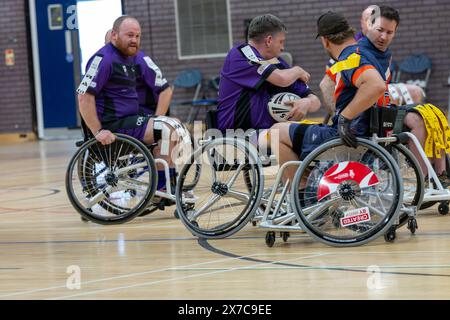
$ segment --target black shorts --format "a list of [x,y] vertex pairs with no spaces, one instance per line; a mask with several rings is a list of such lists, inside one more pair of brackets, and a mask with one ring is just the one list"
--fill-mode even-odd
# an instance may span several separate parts
[[301,155],[302,155],[303,142],[306,131],[311,125],[305,124],[300,124],[294,123],[289,126],[289,134],[292,144],[292,148],[295,153],[302,159]]
[[[137,116],[131,116],[119,119],[115,121],[106,123],[102,123],[103,128],[112,131],[112,132],[125,134],[133,137],[141,141],[144,141],[145,132],[148,124],[149,120],[155,117],[149,116],[135,115]],[[155,142],[161,139],[162,135],[160,130],[155,130],[155,128],[153,133]]]

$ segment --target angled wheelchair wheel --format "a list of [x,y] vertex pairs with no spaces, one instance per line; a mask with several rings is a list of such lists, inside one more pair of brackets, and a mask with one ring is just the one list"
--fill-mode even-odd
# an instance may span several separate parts
[[420,207],[422,203],[424,195],[424,176],[418,161],[411,151],[405,146],[401,144],[394,144],[391,148],[387,149],[390,153],[399,167],[403,182],[403,204],[407,206],[415,206]]
[[358,147],[354,149],[343,145],[340,139],[334,139],[322,145],[307,156],[297,172],[293,181],[291,193],[291,199],[301,228],[317,240],[323,243],[334,246],[352,246],[361,245],[373,240],[385,233],[398,217],[399,212],[403,199],[402,179],[398,167],[391,156],[384,148],[365,139],[358,139]]
[[[208,143],[203,145],[193,153],[187,164],[181,170],[176,189],[177,212],[185,226],[195,235],[202,238],[225,238],[240,230],[252,218],[259,203],[264,186],[261,163],[255,148],[243,139],[235,138],[217,138]],[[197,169],[197,165],[201,165],[201,177],[188,195],[185,191],[185,184],[190,182]],[[250,179],[251,187],[247,188],[246,179]]]
[[[405,146],[401,144],[395,144],[386,150],[388,150],[394,159],[394,161],[398,164],[403,182],[403,205],[407,207],[410,206],[416,206],[418,210],[422,205],[425,192],[424,185],[424,176],[422,170],[418,161],[411,151]],[[406,224],[410,221],[408,214],[400,212],[398,228]]]
[[[177,156],[177,172],[181,171],[181,169],[184,165],[190,158],[194,150],[193,149],[195,146],[194,139],[191,135],[190,139],[191,141],[190,145],[184,144],[180,148],[179,152]],[[196,164],[194,168],[196,170],[190,170],[188,174],[185,179],[183,187],[183,191],[190,191],[194,189],[200,178],[201,174],[201,164]]]
[[144,144],[134,138],[120,134],[116,134],[117,138],[114,143],[104,146],[92,139],[83,144],[70,161],[66,174],[66,192],[74,208],[86,219],[101,224],[117,224],[127,222],[144,211],[155,193],[157,180],[155,163],[151,154]]

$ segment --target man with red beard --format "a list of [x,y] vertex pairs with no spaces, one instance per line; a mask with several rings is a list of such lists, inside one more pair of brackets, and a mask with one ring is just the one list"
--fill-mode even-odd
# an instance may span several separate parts
[[111,143],[116,139],[112,132],[125,133],[147,143],[153,143],[153,121],[139,116],[139,107],[136,89],[136,71],[133,57],[137,54],[140,44],[141,29],[138,21],[132,17],[122,16],[115,21],[112,30],[111,41],[98,51],[88,62],[86,74],[77,91],[78,95],[80,113],[87,126],[98,141],[105,145]]
[[[136,87],[138,74],[138,69],[135,59],[140,47],[141,29],[139,22],[131,16],[121,16],[114,22],[111,34],[111,41],[94,54],[88,62],[86,73],[78,89],[79,110],[84,121],[96,140],[105,145],[113,143],[117,137],[113,133],[122,133],[133,137],[147,144],[151,144],[162,140],[162,130],[159,118],[140,113],[139,99]],[[175,179],[175,164],[170,156],[177,139],[168,139],[165,150],[168,150],[160,157],[167,161],[170,169],[171,179]],[[158,190],[165,187],[164,173],[162,170],[158,182]],[[172,137],[175,130],[169,126],[165,126],[169,131],[168,137]]]

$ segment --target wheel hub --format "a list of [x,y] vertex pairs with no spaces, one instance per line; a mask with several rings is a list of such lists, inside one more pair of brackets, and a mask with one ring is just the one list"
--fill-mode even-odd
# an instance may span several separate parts
[[361,190],[359,186],[356,182],[351,180],[348,180],[341,183],[338,188],[339,195],[345,200],[348,201],[352,200],[361,193]]
[[214,182],[211,188],[211,191],[215,194],[221,196],[225,196],[228,192],[228,187],[226,184],[222,183]]
[[117,176],[113,173],[109,173],[105,176],[105,180],[107,184],[111,186],[116,187],[119,180]]

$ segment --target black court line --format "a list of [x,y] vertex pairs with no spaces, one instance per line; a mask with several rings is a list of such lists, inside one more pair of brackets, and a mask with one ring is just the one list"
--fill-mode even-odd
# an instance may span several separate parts
[[[217,248],[212,246],[206,239],[198,239],[198,244],[203,248],[208,251],[224,256],[252,262],[261,263],[291,267],[296,268],[304,268],[321,270],[334,271],[356,272],[363,273],[367,273],[367,271],[365,270],[346,268],[326,267],[326,266],[318,268],[313,266],[279,262],[246,257],[234,254]],[[398,272],[380,271],[379,274],[398,275],[416,276],[437,277],[450,277],[450,274],[436,274],[422,273],[402,272]]]
[[[40,198],[43,198],[47,197],[52,196],[61,192],[61,190],[60,189],[50,188],[46,189],[42,188],[41,189],[37,188],[36,189],[30,188],[20,188],[14,187],[7,191],[9,192],[18,191],[37,191],[35,190],[42,191],[50,191],[50,193],[45,194],[36,196],[28,197],[24,198],[14,199],[14,201],[22,201]],[[5,202],[10,202],[13,200],[8,199],[6,200],[1,200],[0,203]]]

